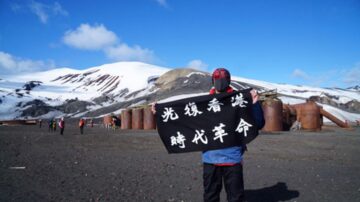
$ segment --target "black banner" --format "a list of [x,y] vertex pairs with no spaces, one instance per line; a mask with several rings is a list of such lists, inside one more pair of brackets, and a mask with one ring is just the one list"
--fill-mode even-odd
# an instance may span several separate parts
[[156,104],[156,117],[158,132],[166,148],[169,153],[179,153],[197,151],[203,151],[224,148],[234,146],[238,146],[249,143],[259,134],[253,118],[252,111],[252,100],[250,90],[243,90],[230,93],[226,93],[193,97],[160,104]]

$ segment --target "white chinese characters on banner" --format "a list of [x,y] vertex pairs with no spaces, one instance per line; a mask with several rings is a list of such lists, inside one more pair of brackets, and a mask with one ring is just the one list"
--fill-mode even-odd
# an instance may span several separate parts
[[184,135],[179,132],[177,132],[177,136],[176,137],[174,136],[169,137],[171,138],[171,146],[178,145],[179,145],[179,148],[185,148],[185,140],[186,140]]
[[158,129],[160,135],[163,142],[170,153],[179,153],[195,151],[205,151],[215,149],[219,149],[248,143],[258,134],[254,125],[253,118],[249,112],[252,106],[247,93],[235,92],[229,95],[212,96],[196,99],[190,99],[172,103],[167,105],[160,105],[156,108],[160,113],[156,116]]
[[220,112],[221,110],[221,106],[219,106],[224,104],[222,103],[221,103],[215,98],[214,98],[209,102],[207,110],[210,111],[216,112]]
[[238,94],[234,97],[231,97],[232,107],[239,106],[243,108],[244,107],[246,107],[246,105],[243,105],[248,103],[245,99],[244,101],[243,94],[240,93]]
[[248,123],[241,118],[240,122],[237,127],[236,131],[240,133],[244,132],[242,133],[244,133],[244,137],[248,136],[247,135],[247,132],[252,125]]
[[203,144],[207,144],[208,142],[208,140],[206,136],[204,135],[205,131],[203,130],[195,130],[196,133],[193,140],[192,141],[193,143],[198,144],[199,139]]
[[171,120],[175,120],[179,118],[179,117],[174,110],[170,107],[169,108],[165,107],[164,109],[165,109],[163,116],[162,114],[163,122],[167,122],[170,117]]
[[228,135],[223,128],[224,127],[226,126],[222,123],[220,123],[219,126],[215,126],[213,130],[211,131],[215,132],[215,135],[214,140],[220,139],[220,142],[223,143],[223,136],[224,136]]
[[185,115],[192,116],[196,117],[198,114],[202,114],[204,112],[199,111],[196,104],[193,102],[188,102],[190,103],[186,104],[185,109]]

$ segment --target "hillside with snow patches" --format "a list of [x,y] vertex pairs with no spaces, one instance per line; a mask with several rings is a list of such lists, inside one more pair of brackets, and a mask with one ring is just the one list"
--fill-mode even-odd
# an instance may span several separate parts
[[[83,70],[76,70],[69,68],[60,68],[47,71],[13,76],[0,76],[0,120],[22,119],[29,118],[55,118],[64,116],[69,117],[101,117],[110,113],[119,113],[123,108],[146,104],[156,101],[161,102],[205,94],[211,86],[210,73],[187,69],[173,69],[137,62],[119,62],[90,68]],[[292,104],[303,103],[307,99],[311,97],[326,110],[343,120],[355,121],[360,119],[360,92],[358,88],[340,89],[321,88],[272,83],[232,76],[232,85],[235,89],[254,88],[261,92],[272,90],[276,90],[284,104]]]

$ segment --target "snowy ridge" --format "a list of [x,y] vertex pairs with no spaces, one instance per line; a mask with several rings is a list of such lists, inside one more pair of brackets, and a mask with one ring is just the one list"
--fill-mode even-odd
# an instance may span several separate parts
[[138,62],[117,62],[119,63],[108,64],[83,70],[77,70],[66,68],[55,69],[50,71],[33,73],[32,74],[16,76],[8,78],[9,81],[42,81],[44,88],[36,89],[32,92],[33,95],[43,97],[47,97],[55,99],[60,97],[66,99],[77,97],[83,100],[88,100],[92,98],[97,97],[103,93],[107,94],[111,93],[114,94],[118,93],[122,90],[127,88],[131,92],[147,87],[147,78],[154,75],[160,75],[169,70],[165,68]]
[[350,101],[355,100],[360,101],[360,92],[356,91],[340,89],[331,89],[314,87],[306,86],[300,86],[285,84],[278,84],[261,81],[253,80],[240,77],[233,77],[234,80],[243,82],[255,85],[260,87],[266,90],[271,90],[276,89],[278,93],[289,96],[293,96],[305,99],[307,99],[311,96],[324,96],[329,95],[338,97],[338,99],[334,99],[336,102],[345,104]]
[[[122,97],[132,92],[148,88],[147,78],[153,76],[158,76],[168,71],[169,69],[138,62],[117,62],[119,63],[107,64],[83,70],[76,70],[68,68],[60,68],[47,71],[28,74],[4,77],[0,81],[0,101],[1,105],[0,114],[0,120],[21,118],[21,112],[26,109],[20,105],[35,100],[40,100],[50,106],[58,106],[62,104],[67,100],[76,99],[92,102],[93,99],[103,95],[110,96],[115,96],[122,95]],[[30,81],[41,81],[41,85],[35,87],[29,91],[24,90],[24,84]],[[44,115],[43,118],[56,115],[57,116],[68,115],[79,116],[79,114],[73,114],[55,113],[53,112],[48,115]],[[89,107],[89,110],[100,108],[102,106],[106,106],[112,104],[108,100],[97,106]],[[118,98],[111,102],[126,100],[123,98]],[[144,91],[142,94],[150,93]],[[35,117],[26,117],[30,119]]]
[[[178,71],[185,75],[181,75],[174,71],[170,74],[164,74],[173,69],[137,62],[119,62],[89,68],[84,70],[77,70],[69,68],[60,68],[42,72],[12,76],[1,76],[0,83],[0,120],[30,118],[49,118],[62,116],[77,117],[85,116],[94,112],[91,116],[100,117],[110,113],[118,113],[125,107],[146,104],[155,100],[163,102],[206,94],[209,89],[205,86],[201,92],[197,91],[193,85],[210,80],[210,73],[194,70]],[[232,80],[236,82],[235,88],[253,87],[262,92],[276,89],[276,90],[284,104],[296,104],[305,102],[309,97],[314,96],[325,101],[319,105],[342,120],[354,121],[360,118],[360,92],[356,87],[349,89],[334,89],[273,83],[232,76]],[[161,75],[163,82],[157,84],[153,82]],[[175,87],[181,91],[172,92]],[[344,108],[333,107],[338,105]],[[166,94],[165,98],[162,94]]]

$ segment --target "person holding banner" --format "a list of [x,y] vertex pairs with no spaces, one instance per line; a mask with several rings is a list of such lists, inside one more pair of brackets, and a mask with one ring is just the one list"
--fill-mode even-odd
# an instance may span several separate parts
[[[227,200],[233,202],[239,202],[244,200],[243,164],[243,155],[247,145],[242,145],[240,146],[230,147],[222,149],[205,151],[202,153],[203,167],[204,202],[220,201],[220,194],[222,187],[222,183],[223,181],[227,195]],[[229,71],[223,68],[217,68],[212,75],[212,82],[214,87],[210,90],[210,94],[230,93],[234,91],[230,85],[231,81],[231,77]],[[255,90],[250,90],[253,102],[252,108],[253,114],[258,131],[263,127],[265,123],[261,106],[258,101],[259,97]]]
[[210,89],[209,95],[198,96],[179,100],[152,105],[153,114],[157,113],[156,117],[158,133],[166,148],[169,153],[177,153],[198,151],[202,151],[203,171],[203,180],[204,192],[203,197],[205,202],[214,202],[220,201],[220,194],[224,181],[224,185],[226,192],[228,201],[235,202],[244,201],[243,162],[243,155],[246,148],[246,144],[252,141],[258,135],[258,131],[263,127],[265,123],[261,106],[258,101],[259,97],[256,91],[249,89],[236,91],[230,86],[231,78],[229,71],[223,68],[217,68],[212,75],[212,80],[213,88]]

